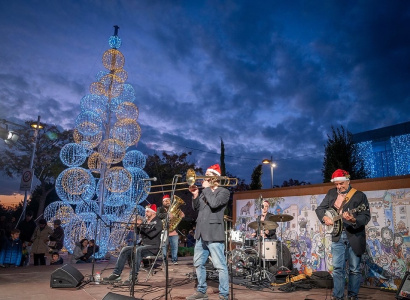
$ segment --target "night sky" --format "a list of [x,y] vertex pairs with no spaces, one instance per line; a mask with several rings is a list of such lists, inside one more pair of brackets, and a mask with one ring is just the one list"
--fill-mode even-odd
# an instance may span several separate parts
[[[19,123],[29,119],[34,120],[40,115],[43,122],[60,125],[65,129],[73,128],[75,119],[80,111],[80,99],[87,94],[97,72],[104,70],[101,60],[102,54],[109,48],[108,39],[114,32],[113,24],[120,26],[119,35],[123,43],[119,50],[124,54],[129,83],[135,88],[137,96],[135,103],[140,111],[139,123],[142,129],[142,137],[136,148],[145,154],[193,152],[189,160],[204,168],[220,161],[220,138],[225,142],[225,160],[227,171],[249,182],[252,171],[263,159],[272,157],[277,164],[274,174],[274,184],[280,185],[289,178],[321,184],[324,147],[332,126],[345,126],[352,134],[409,121],[410,103],[410,1],[204,1],[98,1],[14,0],[0,2],[0,118]],[[5,184],[8,180],[0,176],[0,194],[18,193],[18,184]],[[270,169],[264,165],[263,183],[265,188],[270,187]]]

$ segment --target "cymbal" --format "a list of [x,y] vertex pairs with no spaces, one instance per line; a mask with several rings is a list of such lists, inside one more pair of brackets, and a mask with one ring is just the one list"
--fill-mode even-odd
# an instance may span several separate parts
[[[260,221],[260,225],[261,229],[264,228],[266,230],[270,230],[275,229],[279,226],[278,225],[276,222],[268,221]],[[255,230],[258,230],[258,221],[255,221],[250,223],[249,222],[248,227],[249,227]]]
[[293,216],[285,214],[277,214],[269,217],[269,221],[278,222],[287,222],[292,220],[293,218]]

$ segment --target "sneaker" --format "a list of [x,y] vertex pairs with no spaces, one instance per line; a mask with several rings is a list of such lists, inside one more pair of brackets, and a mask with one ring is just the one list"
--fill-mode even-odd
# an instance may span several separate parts
[[193,295],[186,297],[186,300],[208,300],[208,295],[205,293],[201,293],[203,292],[196,291]]
[[113,273],[108,277],[103,278],[103,280],[108,281],[120,281],[121,279],[120,275],[118,275]]
[[[128,286],[130,285],[132,281],[130,277],[129,279],[123,282],[123,285]],[[135,278],[135,285],[138,281],[138,278]]]
[[176,261],[173,262],[174,265],[178,265],[178,262]]

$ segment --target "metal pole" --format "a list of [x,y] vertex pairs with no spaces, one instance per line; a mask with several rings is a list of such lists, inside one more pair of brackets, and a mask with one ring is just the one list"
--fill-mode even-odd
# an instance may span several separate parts
[[[37,125],[34,132],[34,139],[32,152],[31,157],[29,169],[33,169],[34,159],[35,154],[36,150],[36,146],[38,137],[38,131],[40,124],[40,116],[38,116]],[[25,191],[25,195],[23,203],[23,210],[20,219],[21,220],[25,218],[26,209],[27,205],[27,199],[28,191]],[[30,189],[31,191],[31,188]]]
[[273,163],[272,161],[270,165],[271,173],[271,188],[273,188]]

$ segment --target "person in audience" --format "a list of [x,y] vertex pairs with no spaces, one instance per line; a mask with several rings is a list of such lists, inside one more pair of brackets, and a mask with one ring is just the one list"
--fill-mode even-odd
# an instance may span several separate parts
[[58,265],[63,264],[63,258],[60,256],[58,252],[53,252],[51,258],[50,265]]
[[44,265],[46,264],[46,260],[45,255],[48,251],[49,247],[48,248],[49,236],[52,234],[53,230],[47,225],[47,221],[44,219],[40,219],[39,221],[39,225],[35,230],[31,242],[32,240],[32,251],[34,258],[34,264],[35,266],[40,265]]
[[85,256],[86,262],[92,262],[92,258],[95,257],[95,253],[98,253],[99,251],[99,246],[96,244],[94,239],[90,239],[88,242],[87,252]]
[[88,240],[84,238],[75,244],[75,247],[73,251],[73,259],[77,264],[80,263],[86,263],[87,261]]
[[27,211],[24,220],[20,222],[17,226],[17,227],[20,231],[20,239],[23,243],[23,249],[25,253],[23,257],[22,258],[22,265],[27,266],[29,265],[30,258],[32,246],[32,244],[31,240],[37,225],[33,219],[33,212],[31,211]]
[[64,230],[61,226],[61,220],[57,219],[53,221],[53,224],[54,228],[52,233],[49,238],[54,244],[52,248],[53,252],[57,252],[61,250],[63,248],[64,244],[64,239],[65,233],[64,235]]
[[3,248],[0,252],[0,265],[1,267],[10,266],[14,266],[16,267],[20,266],[22,255],[22,243],[19,238],[20,233],[20,229],[12,229],[10,235],[10,236],[5,242],[3,246]]

